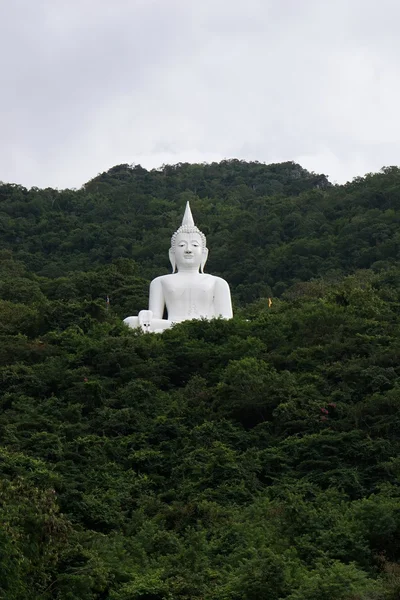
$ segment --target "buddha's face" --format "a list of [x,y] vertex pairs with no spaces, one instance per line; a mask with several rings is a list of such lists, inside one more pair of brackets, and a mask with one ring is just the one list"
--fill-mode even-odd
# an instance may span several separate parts
[[187,270],[198,270],[204,258],[203,254],[202,241],[200,235],[196,233],[179,233],[175,242],[175,260],[178,271]]

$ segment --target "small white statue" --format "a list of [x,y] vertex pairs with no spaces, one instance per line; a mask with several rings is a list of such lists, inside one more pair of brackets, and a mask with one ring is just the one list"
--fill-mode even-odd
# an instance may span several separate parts
[[[172,235],[169,256],[173,270],[171,274],[158,277],[151,282],[149,297],[149,310],[142,310],[137,317],[128,317],[123,321],[132,328],[140,327],[143,331],[160,333],[174,324],[187,320],[204,318],[209,319],[220,317],[228,319],[233,317],[229,284],[221,278],[204,273],[204,267],[208,257],[208,252],[205,235],[195,226],[188,201],[181,227]],[[167,319],[163,319],[165,307],[167,311]]]

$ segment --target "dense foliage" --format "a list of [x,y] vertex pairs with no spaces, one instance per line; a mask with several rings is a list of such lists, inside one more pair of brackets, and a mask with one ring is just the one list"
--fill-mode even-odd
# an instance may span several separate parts
[[[0,599],[18,600],[394,600],[400,598],[400,232],[400,169],[391,167],[341,186],[332,186],[324,176],[310,173],[293,163],[270,165],[225,160],[221,164],[168,166],[152,171],[122,164],[95,178],[79,190],[25,189],[18,185],[0,184],[0,383],[1,387],[0,436]],[[230,281],[236,309],[233,321],[185,322],[161,335],[136,333],[123,325],[121,319],[146,307],[149,279],[168,271],[169,237],[179,224],[186,199],[190,200],[197,225],[207,234],[210,256],[207,270]]]

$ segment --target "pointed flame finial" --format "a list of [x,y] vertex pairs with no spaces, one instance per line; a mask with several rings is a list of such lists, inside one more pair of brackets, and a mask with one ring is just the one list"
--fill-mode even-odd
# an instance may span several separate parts
[[187,201],[182,223],[178,230],[174,233],[171,239],[171,249],[174,250],[176,238],[179,233],[197,233],[201,236],[203,250],[206,251],[206,238],[204,234],[199,230],[195,224],[190,207],[189,201]]
[[190,207],[189,201],[187,201],[185,211],[182,222],[182,226],[195,227],[194,221]]

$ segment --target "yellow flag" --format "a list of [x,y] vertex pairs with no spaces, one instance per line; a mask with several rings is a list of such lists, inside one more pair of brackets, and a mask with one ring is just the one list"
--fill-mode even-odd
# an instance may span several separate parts
[[272,300],[269,296],[268,301],[268,307],[271,308],[272,304]]

